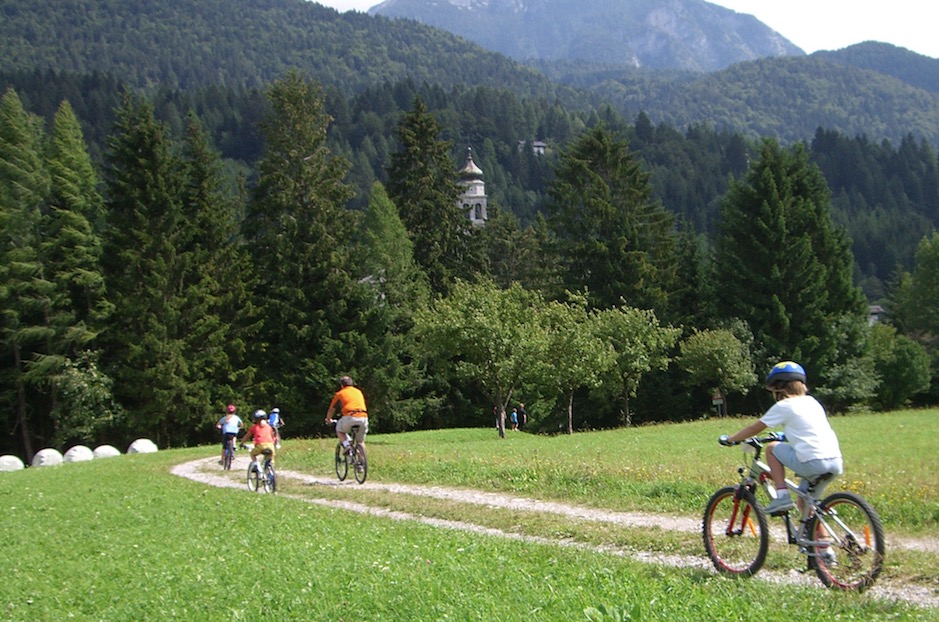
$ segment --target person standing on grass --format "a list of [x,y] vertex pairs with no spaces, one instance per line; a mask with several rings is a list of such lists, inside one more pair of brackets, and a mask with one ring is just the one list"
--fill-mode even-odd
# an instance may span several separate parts
[[527,412],[524,403],[519,403],[518,410],[517,409],[519,421],[519,428],[524,428],[527,424]]
[[336,424],[336,435],[347,453],[350,449],[349,435],[353,426],[359,425],[359,432],[356,441],[364,447],[364,442],[368,429],[368,417],[364,394],[355,386],[350,376],[343,376],[340,380],[340,389],[334,394],[326,414],[325,420],[328,425],[334,422],[333,418],[337,405],[341,407],[339,420]]
[[518,430],[518,412],[517,408],[513,408],[511,414],[511,428],[514,432]]
[[243,422],[236,414],[236,405],[229,404],[226,410],[226,414],[216,423],[216,428],[220,430],[222,434],[222,443],[221,458],[218,464],[224,464],[225,452],[227,444],[230,438],[233,442],[239,432],[243,427]]
[[[766,445],[766,454],[771,476],[777,491],[776,498],[765,509],[771,515],[778,515],[793,508],[794,504],[785,482],[785,467],[789,468],[801,478],[800,489],[807,491],[810,479],[826,474],[839,475],[843,474],[843,461],[839,442],[829,422],[823,406],[807,392],[805,371],[800,364],[789,361],[783,361],[775,365],[767,375],[764,385],[773,395],[775,402],[760,419],[730,436],[720,436],[721,445],[734,444],[757,435],[766,428],[782,427],[786,438],[786,442],[771,442]],[[825,483],[815,490],[821,496]]]

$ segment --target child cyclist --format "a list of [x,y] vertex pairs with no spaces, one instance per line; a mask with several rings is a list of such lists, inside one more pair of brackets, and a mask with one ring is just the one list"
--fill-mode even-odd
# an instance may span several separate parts
[[274,441],[273,430],[267,419],[267,413],[263,410],[256,410],[252,416],[253,424],[247,431],[241,440],[242,443],[253,442],[253,447],[250,454],[253,463],[257,460],[257,456],[269,449],[271,452],[271,461],[273,462],[276,450]]
[[278,407],[274,407],[270,412],[268,420],[269,423],[273,429],[274,437],[275,447],[279,449],[281,445],[281,439],[279,429],[286,423],[280,413],[280,409]]
[[[843,474],[843,461],[838,440],[830,425],[823,406],[813,397],[807,394],[805,370],[798,364],[788,360],[775,364],[765,379],[765,388],[773,394],[775,402],[760,419],[730,436],[723,435],[720,439],[721,444],[734,444],[756,435],[766,428],[782,427],[787,442],[771,442],[766,445],[766,454],[771,476],[777,490],[777,496],[765,509],[771,515],[779,515],[795,506],[785,483],[785,466],[801,478],[800,489],[807,490],[809,485],[808,480],[825,474],[838,475]],[[823,483],[816,491],[819,496],[824,488]]]
[[243,427],[243,421],[235,414],[236,410],[236,406],[230,403],[227,407],[227,413],[216,423],[216,428],[220,430],[222,434],[222,449],[221,458],[219,464],[224,464],[225,452],[227,444],[231,438],[233,443],[239,432]]

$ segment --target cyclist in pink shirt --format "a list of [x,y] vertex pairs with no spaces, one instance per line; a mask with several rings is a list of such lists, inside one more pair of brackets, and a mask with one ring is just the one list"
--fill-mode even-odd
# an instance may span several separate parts
[[250,453],[252,461],[256,461],[257,456],[268,449],[271,451],[271,461],[273,462],[276,450],[274,439],[274,432],[267,419],[267,413],[263,410],[256,410],[252,417],[254,423],[247,431],[241,440],[242,443],[253,442],[253,447]]

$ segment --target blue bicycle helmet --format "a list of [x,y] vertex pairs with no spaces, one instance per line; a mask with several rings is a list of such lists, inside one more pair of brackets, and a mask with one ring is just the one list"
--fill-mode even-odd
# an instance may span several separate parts
[[767,375],[764,384],[767,390],[781,389],[788,382],[797,380],[806,383],[807,378],[804,368],[800,365],[791,361],[782,361],[773,366]]

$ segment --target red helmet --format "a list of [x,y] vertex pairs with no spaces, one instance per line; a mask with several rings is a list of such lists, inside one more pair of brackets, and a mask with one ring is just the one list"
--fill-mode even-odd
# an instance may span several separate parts
[[227,412],[232,414],[235,413],[236,409],[236,406],[233,404],[229,404],[227,407]]

